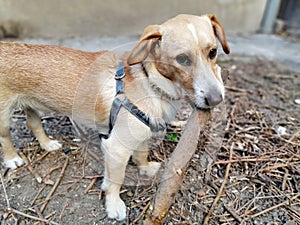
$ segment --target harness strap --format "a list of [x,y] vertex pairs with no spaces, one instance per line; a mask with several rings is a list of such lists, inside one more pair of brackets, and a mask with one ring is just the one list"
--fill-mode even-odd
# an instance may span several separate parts
[[122,100],[121,99],[116,97],[113,102],[110,115],[109,133],[110,133],[116,121],[118,115],[120,111],[121,107],[123,107],[133,115],[147,126],[150,127],[150,118],[144,113],[140,110],[134,105],[124,96]]
[[123,107],[143,123],[150,128],[151,131],[154,132],[163,131],[166,127],[161,124],[150,124],[150,117],[140,110],[132,103],[129,100],[124,94],[124,84],[122,78],[124,78],[126,74],[124,68],[123,63],[119,61],[118,68],[115,75],[116,85],[116,95],[111,108],[109,122],[109,130],[108,135],[101,134],[100,137],[107,138],[108,138],[115,124],[118,115],[120,111],[121,107]]

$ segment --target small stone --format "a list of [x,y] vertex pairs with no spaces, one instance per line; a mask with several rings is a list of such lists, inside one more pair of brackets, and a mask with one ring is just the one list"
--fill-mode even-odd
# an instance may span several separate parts
[[81,142],[81,139],[79,138],[75,138],[74,137],[73,142]]
[[275,130],[277,134],[282,135],[287,133],[286,130],[286,128],[281,126],[278,126]]
[[50,179],[45,179],[44,182],[45,184],[53,186],[54,185],[54,181]]
[[296,104],[300,105],[300,99],[296,99],[294,100],[295,104]]
[[67,147],[68,148],[64,148],[63,152],[66,154],[70,153],[71,152],[71,148]]

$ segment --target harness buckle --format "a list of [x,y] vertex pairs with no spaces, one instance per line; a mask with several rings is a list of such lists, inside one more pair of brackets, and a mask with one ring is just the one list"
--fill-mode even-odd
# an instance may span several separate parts
[[122,62],[120,61],[118,65],[118,67],[115,75],[116,85],[116,96],[120,94],[123,94],[124,92],[123,82],[122,80],[125,76],[126,75],[124,67]]
[[116,70],[115,78],[116,80],[120,80],[124,78],[126,74],[125,73],[124,67],[122,62],[119,62],[117,72]]

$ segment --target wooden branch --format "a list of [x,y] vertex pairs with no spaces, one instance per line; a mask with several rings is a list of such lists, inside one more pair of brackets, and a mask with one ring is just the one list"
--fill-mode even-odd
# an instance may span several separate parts
[[158,225],[163,224],[164,219],[167,214],[170,207],[173,202],[173,200],[181,186],[184,176],[186,170],[191,159],[197,148],[198,141],[201,129],[203,129],[207,122],[211,116],[211,110],[203,111],[198,111],[194,110],[187,123],[185,129],[179,142],[175,149],[171,155],[169,160],[167,164],[159,184],[158,190],[154,199],[150,207],[151,211],[148,215],[146,219],[143,223],[145,225]]

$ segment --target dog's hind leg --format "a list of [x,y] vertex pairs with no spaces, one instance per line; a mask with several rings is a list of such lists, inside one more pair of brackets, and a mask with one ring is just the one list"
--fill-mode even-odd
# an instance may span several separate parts
[[148,158],[148,154],[149,150],[148,149],[148,143],[146,141],[140,146],[142,147],[138,150],[135,150],[133,153],[133,161],[138,165],[139,171],[141,175],[146,175],[150,177],[151,177],[155,176],[161,165],[159,162],[149,162],[147,158]]
[[27,124],[28,128],[32,131],[38,140],[41,146],[41,147],[47,151],[52,151],[57,150],[63,146],[56,140],[51,140],[45,133],[44,129],[43,129],[40,117],[37,111],[31,108],[26,108],[25,110],[27,117]]
[[19,165],[20,166],[24,164],[24,162],[22,159],[17,153],[14,148],[11,138],[9,123],[10,123],[10,110],[6,109],[0,108],[0,142],[2,146],[4,163],[5,167],[12,169],[16,169]]

